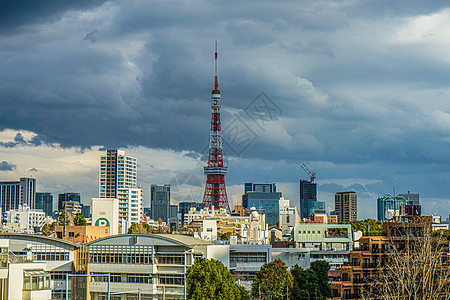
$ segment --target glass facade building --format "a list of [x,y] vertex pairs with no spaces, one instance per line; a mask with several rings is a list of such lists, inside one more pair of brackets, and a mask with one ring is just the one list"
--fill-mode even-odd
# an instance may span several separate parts
[[282,192],[276,192],[276,183],[244,183],[244,194],[242,197],[242,206],[248,209],[254,207],[258,210],[265,210],[265,216],[266,224],[273,225],[278,224],[279,219],[280,207],[279,202],[282,197]]
[[38,209],[42,209],[48,217],[53,215],[53,195],[50,193],[36,193],[36,204],[35,208]]
[[378,197],[377,202],[377,219],[384,222],[384,221],[388,219],[392,219],[394,216],[398,216],[400,213],[400,206],[407,205],[407,201],[404,197],[400,196],[398,196],[384,195],[386,196]]
[[311,180],[307,180],[301,179],[300,182],[299,187],[300,193],[300,215],[301,219],[304,219],[309,218],[312,214],[311,209],[313,206],[312,202],[316,202],[317,200],[317,184]]

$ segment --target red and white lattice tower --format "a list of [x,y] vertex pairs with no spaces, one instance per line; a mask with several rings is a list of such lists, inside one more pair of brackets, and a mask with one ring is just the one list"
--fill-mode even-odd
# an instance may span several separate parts
[[215,41],[215,54],[214,77],[214,89],[212,92],[211,104],[212,112],[210,132],[209,143],[209,148],[208,165],[204,167],[204,174],[207,176],[203,201],[202,204],[202,208],[216,209],[223,208],[230,213],[230,209],[227,197],[225,181],[225,176],[227,173],[227,168],[223,164],[223,156],[220,113],[220,109],[221,105],[220,100],[220,92],[218,89],[218,66],[217,41]]

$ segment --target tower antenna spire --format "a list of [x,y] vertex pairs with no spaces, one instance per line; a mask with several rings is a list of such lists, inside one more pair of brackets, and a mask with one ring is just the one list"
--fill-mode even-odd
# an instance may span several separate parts
[[218,43],[216,39],[215,44],[215,56],[214,73],[214,90],[218,90]]

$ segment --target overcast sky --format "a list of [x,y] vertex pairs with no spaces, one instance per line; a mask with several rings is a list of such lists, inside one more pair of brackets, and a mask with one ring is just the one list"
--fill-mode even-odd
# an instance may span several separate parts
[[173,200],[201,200],[204,182],[202,154],[207,145],[210,117],[210,94],[213,87],[213,47],[215,38],[219,41],[219,85],[222,95],[222,116],[226,156],[229,170],[226,180],[231,205],[239,202],[244,182],[276,182],[283,195],[294,203],[299,202],[298,179],[309,177],[299,166],[304,163],[317,174],[319,200],[326,201],[328,210],[334,210],[334,192],[354,189],[358,194],[358,218],[376,217],[376,197],[386,194],[410,192],[420,193],[423,211],[448,217],[450,210],[449,184],[450,180],[450,6],[447,1],[365,1],[361,0],[333,1],[146,1],[28,1],[8,0],[0,3],[0,180],[12,180],[31,175],[38,179],[38,191],[61,192],[80,191],[85,203],[98,194],[99,157],[105,148],[120,148],[137,157],[139,163],[138,180],[145,189],[147,204],[149,184],[173,184]]

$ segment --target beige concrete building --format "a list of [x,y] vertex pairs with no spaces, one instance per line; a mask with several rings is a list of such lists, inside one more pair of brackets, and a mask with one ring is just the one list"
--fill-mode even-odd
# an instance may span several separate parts
[[88,243],[98,239],[110,236],[110,227],[104,226],[55,226],[55,231],[56,237],[72,242],[77,243]]

